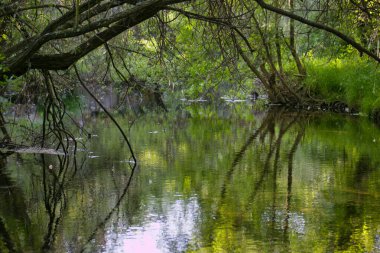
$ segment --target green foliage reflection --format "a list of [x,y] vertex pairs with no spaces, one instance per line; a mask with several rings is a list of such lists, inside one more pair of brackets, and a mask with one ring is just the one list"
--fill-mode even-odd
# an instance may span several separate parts
[[[78,251],[91,252],[132,250],[135,241],[163,252],[374,252],[379,249],[380,160],[377,143],[380,130],[366,120],[332,115],[302,114],[279,111],[258,114],[246,105],[234,105],[215,108],[192,104],[181,111],[166,115],[148,114],[135,121],[130,130],[139,163],[139,168],[128,191],[115,210],[115,206],[122,194],[130,173],[127,148],[107,119],[101,117],[94,119],[94,124],[89,124],[89,131],[95,135],[86,146],[92,153],[78,153],[76,171],[72,165],[67,168],[66,177],[55,177],[59,171],[49,171],[49,165],[59,169],[59,158],[45,156],[45,167],[40,159],[30,156],[11,156],[1,159],[0,180],[0,250],[4,252],[21,251],[39,252],[47,245],[56,252]],[[118,121],[127,127],[129,118],[119,117]],[[45,212],[55,203],[55,212]],[[49,233],[51,221],[54,229]]]

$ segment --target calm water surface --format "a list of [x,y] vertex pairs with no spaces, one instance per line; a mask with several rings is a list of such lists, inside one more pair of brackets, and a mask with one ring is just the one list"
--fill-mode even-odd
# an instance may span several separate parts
[[365,119],[325,114],[302,114],[279,111],[256,114],[248,104],[216,109],[200,106],[191,106],[172,115],[146,114],[130,124],[128,116],[118,118],[128,131],[139,162],[131,178],[132,172],[128,149],[116,129],[107,118],[99,117],[88,121],[85,126],[95,136],[85,143],[87,147],[75,156],[31,155],[12,155],[0,158],[0,252],[376,252],[380,252],[380,129]]

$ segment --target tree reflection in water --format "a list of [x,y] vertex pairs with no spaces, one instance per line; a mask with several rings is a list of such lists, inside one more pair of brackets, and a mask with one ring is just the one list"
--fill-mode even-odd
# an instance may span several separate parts
[[[297,113],[288,113],[283,110],[268,111],[268,113],[257,129],[247,140],[238,152],[237,152],[230,168],[227,172],[221,190],[219,207],[215,215],[217,218],[222,216],[221,208],[228,204],[225,196],[228,186],[231,182],[234,173],[239,163],[243,158],[246,152],[256,152],[260,150],[260,146],[265,150],[263,153],[265,158],[261,160],[265,163],[260,166],[251,167],[251,169],[260,169],[258,178],[255,178],[251,185],[253,186],[250,192],[244,212],[249,214],[255,206],[255,197],[262,187],[269,174],[272,173],[273,179],[271,222],[272,234],[275,235],[275,229],[277,220],[277,208],[276,204],[277,192],[277,181],[279,160],[281,151],[281,146],[285,134],[291,129],[296,132],[296,137],[293,143],[287,153],[288,174],[287,179],[287,192],[285,208],[285,214],[282,228],[284,241],[288,241],[289,231],[289,220],[291,213],[291,203],[294,153],[298,147],[305,132],[305,125],[308,115]],[[255,149],[248,150],[256,143]],[[221,242],[213,242],[210,244],[217,244]],[[218,224],[218,218],[215,223]]]
[[[28,159],[32,156],[33,164],[39,164],[39,169],[32,167],[30,173],[24,173],[29,177],[32,187],[32,192],[28,192],[30,186],[18,185],[5,170],[7,163],[7,159],[9,155],[16,156],[21,160],[21,155],[9,153],[0,156],[0,195],[1,199],[0,216],[0,246],[1,252],[22,252],[30,250],[34,252],[64,252],[68,251],[81,252],[86,248],[86,244],[90,242],[118,209],[122,201],[126,196],[128,189],[131,184],[134,172],[136,168],[136,163],[129,163],[131,169],[127,180],[122,186],[119,179],[114,185],[115,191],[119,193],[112,207],[108,209],[108,213],[99,219],[99,224],[94,224],[92,232],[85,233],[76,236],[71,242],[63,241],[62,245],[62,239],[66,240],[64,231],[70,227],[65,228],[67,222],[73,222],[68,206],[72,211],[77,203],[73,203],[72,192],[68,194],[68,189],[73,190],[72,186],[82,179],[84,167],[88,165],[88,157],[82,154],[76,155],[50,155],[42,154],[39,156],[28,155]],[[25,194],[33,196],[35,203],[30,202],[31,200],[24,199]],[[79,212],[86,212],[83,206],[79,206]],[[88,237],[88,241],[82,241],[84,236]],[[43,211],[40,205],[41,201],[43,202]],[[31,217],[39,220],[30,221]],[[79,222],[77,217],[74,222]],[[88,204],[86,208],[92,208]],[[90,220],[93,217],[85,217]],[[22,225],[14,226],[15,223]],[[78,156],[81,161],[78,163]],[[63,245],[68,248],[63,249]],[[5,214],[4,219],[2,214]]]
[[[17,198],[17,194],[14,194],[16,189],[12,187],[12,183],[10,179],[7,175],[5,171],[6,165],[6,157],[11,154],[6,154],[0,153],[0,196],[3,196],[1,206],[7,205],[7,208],[12,209],[16,209],[11,205],[12,199],[15,203],[19,198]],[[0,240],[4,244],[4,248],[10,252],[15,252],[16,248],[12,240],[11,235],[6,226],[4,220],[4,218],[0,216]]]
[[99,117],[91,130],[100,135],[88,147],[93,153],[78,152],[76,156],[28,155],[3,156],[0,165],[0,250],[6,252],[45,251],[60,252],[264,252],[345,251],[349,252],[374,251],[379,248],[379,194],[380,162],[376,155],[379,148],[371,141],[380,131],[364,122],[342,117],[278,111],[270,111],[263,115],[242,117],[239,111],[216,112],[199,107],[175,118],[155,116],[139,119],[129,131],[138,140],[136,153],[140,160],[139,169],[124,156],[128,151],[117,132],[107,127],[108,121]]
[[47,234],[44,237],[44,242],[42,248],[43,251],[49,251],[53,246],[56,236],[57,230],[60,224],[65,208],[66,210],[68,199],[65,190],[66,185],[75,177],[78,168],[77,167],[76,156],[72,156],[67,155],[63,156],[56,156],[57,165],[50,164],[46,162],[45,154],[41,154],[41,161],[42,167],[44,202],[48,218]]

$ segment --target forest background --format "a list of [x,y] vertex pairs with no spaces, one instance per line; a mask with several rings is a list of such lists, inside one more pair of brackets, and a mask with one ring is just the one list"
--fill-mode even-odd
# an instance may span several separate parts
[[96,97],[101,95],[98,91],[106,87],[115,89],[126,106],[141,100],[153,102],[165,110],[177,107],[179,99],[216,101],[222,97],[241,98],[258,94],[268,98],[268,103],[306,109],[325,110],[331,109],[343,113],[362,113],[378,120],[380,116],[380,77],[378,67],[380,50],[379,25],[380,2],[372,0],[344,0],[336,1],[282,0],[278,1],[246,0],[204,0],[198,1],[170,0],[82,0],[40,1],[19,0],[15,1],[3,1],[0,5],[0,101],[2,143],[10,143],[12,137],[7,129],[10,123],[6,118],[13,106],[17,104],[34,104],[43,112],[45,121],[49,122],[40,126],[43,136],[65,129],[63,118],[70,116],[66,109],[78,98],[75,91],[79,87],[86,89]]

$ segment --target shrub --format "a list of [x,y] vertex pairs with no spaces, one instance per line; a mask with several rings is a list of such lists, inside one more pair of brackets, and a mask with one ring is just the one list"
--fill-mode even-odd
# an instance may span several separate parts
[[357,57],[349,57],[351,58],[329,60],[325,58],[315,59],[313,58],[306,61],[305,64],[308,75],[305,81],[306,86],[315,94],[320,98],[331,102],[338,100],[346,103],[350,106],[355,107],[362,111],[362,112],[369,113],[380,109],[380,70],[376,63]]

